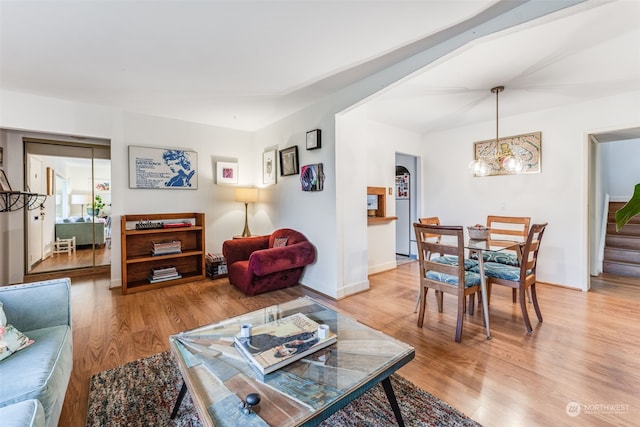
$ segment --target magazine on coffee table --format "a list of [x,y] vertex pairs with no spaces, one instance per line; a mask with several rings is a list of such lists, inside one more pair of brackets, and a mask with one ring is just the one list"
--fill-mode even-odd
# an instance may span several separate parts
[[249,329],[247,325],[243,326],[246,332],[241,332],[234,337],[236,349],[258,370],[263,374],[267,374],[315,352],[336,342],[338,336],[329,329],[327,325],[319,324],[300,312],[287,317],[254,327]]

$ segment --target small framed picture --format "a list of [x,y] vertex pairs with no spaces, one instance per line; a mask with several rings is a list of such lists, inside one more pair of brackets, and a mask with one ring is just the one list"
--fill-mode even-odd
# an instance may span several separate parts
[[10,186],[6,175],[4,171],[5,170],[0,170],[0,191],[7,192],[11,192],[12,190]]
[[292,146],[279,151],[280,160],[281,176],[295,175],[299,173],[298,152],[298,146]]
[[46,194],[50,196],[54,194],[55,173],[53,168],[49,167],[46,167]]
[[263,185],[271,185],[276,183],[276,177],[277,173],[276,168],[276,150],[272,150],[263,152]]
[[314,130],[308,131],[306,134],[306,149],[309,150],[317,149],[321,148],[321,131],[320,129],[316,129]]
[[238,184],[238,163],[224,162],[216,162],[217,176],[217,184]]
[[0,166],[4,165],[3,164],[3,149],[4,148],[0,147]]

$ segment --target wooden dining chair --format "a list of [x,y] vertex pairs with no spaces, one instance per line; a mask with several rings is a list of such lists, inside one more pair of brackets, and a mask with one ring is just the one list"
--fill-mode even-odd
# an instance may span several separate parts
[[535,224],[531,226],[526,242],[523,248],[521,261],[519,267],[512,266],[495,262],[484,262],[484,268],[485,274],[488,280],[487,295],[490,298],[491,286],[494,284],[510,287],[518,292],[520,304],[525,325],[528,332],[532,333],[532,326],[528,314],[525,299],[525,291],[530,290],[532,302],[539,322],[543,321],[537,298],[536,289],[536,278],[537,262],[540,245],[547,223],[542,224]]
[[[462,226],[446,226],[414,223],[414,227],[418,249],[421,287],[417,327],[423,326],[428,289],[434,289],[439,312],[443,313],[443,295],[446,293],[457,297],[457,320],[455,338],[455,342],[461,342],[462,329],[465,310],[465,297],[474,295],[480,291],[481,278],[478,273],[465,270],[463,261],[453,264],[437,262],[430,259],[430,254],[440,253],[444,256],[453,256],[460,260],[464,260],[464,232]],[[453,236],[453,242],[447,241],[446,244],[440,240],[441,236]],[[470,297],[469,314],[473,315],[473,298]],[[424,239],[425,235],[436,236],[435,241]]]
[[[503,247],[510,246],[513,241],[524,243],[515,250],[489,251],[485,251],[483,255],[485,261],[496,262],[517,267],[520,265],[520,259],[522,255],[522,248],[529,234],[530,222],[530,217],[502,216],[488,215],[486,224],[490,231],[488,242],[489,247]],[[512,300],[515,304],[517,300],[517,290],[512,290]]]
[[[420,224],[436,225],[440,225],[439,217],[423,217],[418,219]],[[430,240],[438,242],[440,241],[440,235],[424,233],[421,235],[421,239],[426,240]],[[420,285],[418,296],[416,300],[416,304],[414,309],[414,313],[416,313],[418,309],[419,304],[422,293],[422,288]],[[432,254],[430,253],[425,255],[429,260]]]

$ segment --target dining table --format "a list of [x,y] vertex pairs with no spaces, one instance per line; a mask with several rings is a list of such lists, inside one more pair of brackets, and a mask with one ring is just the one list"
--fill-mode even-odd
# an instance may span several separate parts
[[491,246],[488,239],[476,239],[470,238],[465,241],[465,249],[469,250],[469,254],[475,253],[477,255],[481,286],[481,297],[483,309],[483,316],[487,339],[491,340],[489,313],[488,304],[487,281],[486,279],[484,265],[484,259],[483,255],[485,251],[493,251],[514,250],[518,253],[520,253],[519,249],[523,243],[521,242],[514,241],[509,244],[498,246]]

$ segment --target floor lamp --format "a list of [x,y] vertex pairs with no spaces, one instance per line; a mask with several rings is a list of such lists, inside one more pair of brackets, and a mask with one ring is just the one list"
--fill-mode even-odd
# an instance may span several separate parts
[[253,203],[257,202],[257,194],[258,192],[256,188],[236,188],[236,201],[245,203],[245,218],[244,229],[241,237],[250,237],[251,235],[248,225],[248,215],[247,211],[248,207],[248,203]]
[[244,230],[242,230],[242,237],[250,237],[251,233],[249,230],[249,224],[247,214],[247,208],[249,205],[249,203],[254,203],[258,201],[258,188],[236,188],[236,202],[244,202]]

